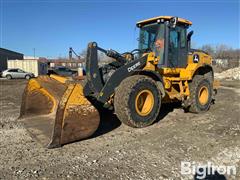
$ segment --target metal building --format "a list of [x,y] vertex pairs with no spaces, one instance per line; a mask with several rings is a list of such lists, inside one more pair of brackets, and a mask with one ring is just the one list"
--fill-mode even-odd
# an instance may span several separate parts
[[6,69],[7,69],[7,60],[13,60],[15,59],[22,60],[24,56],[23,54],[9,50],[8,49],[0,48],[0,71],[2,71]]

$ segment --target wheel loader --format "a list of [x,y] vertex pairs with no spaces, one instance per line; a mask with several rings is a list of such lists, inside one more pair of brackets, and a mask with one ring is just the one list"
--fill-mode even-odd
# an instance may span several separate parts
[[[140,128],[148,126],[157,120],[161,107],[177,101],[181,103],[185,111],[196,113],[201,113],[208,110],[216,93],[216,89],[212,64],[212,57],[205,52],[200,50],[190,48],[192,31],[188,32],[188,29],[193,23],[185,19],[171,16],[161,16],[141,21],[136,24],[139,29],[139,42],[138,49],[121,54],[111,49],[107,50],[103,49],[95,42],[89,43],[87,47],[86,66],[86,76],[84,81],[75,81],[55,75],[38,77],[29,81],[24,91],[21,108],[20,119],[33,137],[37,139],[42,143],[49,148],[59,147],[68,143],[88,138],[94,135],[99,126],[102,109],[111,109],[122,123],[135,128]],[[113,59],[110,63],[100,66],[98,56],[100,52]]]

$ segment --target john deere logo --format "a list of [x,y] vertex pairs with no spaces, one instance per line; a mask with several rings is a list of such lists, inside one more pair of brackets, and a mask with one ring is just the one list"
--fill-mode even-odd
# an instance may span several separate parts
[[199,61],[199,55],[198,54],[194,54],[193,57],[193,61],[194,63],[198,63]]
[[137,68],[137,67],[141,65],[140,62],[137,62],[137,63],[133,65],[128,68],[128,72],[130,72]]

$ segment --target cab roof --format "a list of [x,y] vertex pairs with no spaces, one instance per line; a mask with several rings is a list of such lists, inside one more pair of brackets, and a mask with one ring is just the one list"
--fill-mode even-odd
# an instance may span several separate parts
[[[159,21],[157,20],[164,21],[169,20],[175,16],[158,16],[156,17],[151,18],[144,20],[140,21],[135,24],[139,27],[140,27],[144,25],[153,23]],[[181,18],[178,17],[178,22],[186,25],[192,25],[192,22],[188,20]]]

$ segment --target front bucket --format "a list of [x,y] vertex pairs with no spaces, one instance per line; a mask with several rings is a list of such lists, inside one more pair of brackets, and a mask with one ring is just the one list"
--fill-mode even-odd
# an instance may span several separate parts
[[98,128],[100,120],[99,114],[96,108],[84,97],[82,84],[76,83],[66,83],[60,82],[55,79],[48,76],[42,76],[35,79],[31,79],[26,87],[23,95],[20,116],[20,120],[28,130],[32,136],[45,146],[49,148],[59,147],[64,144],[84,139],[92,135]]

